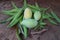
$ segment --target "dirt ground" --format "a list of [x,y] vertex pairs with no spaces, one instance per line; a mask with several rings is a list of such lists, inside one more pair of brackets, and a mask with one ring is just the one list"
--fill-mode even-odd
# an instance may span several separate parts
[[[31,35],[27,38],[22,40],[60,40],[60,25],[55,26],[55,25],[48,24],[48,26],[46,26],[46,30],[47,28],[48,30],[42,34],[40,33],[32,35],[34,34],[29,34]],[[35,4],[33,3],[38,2],[39,5],[43,7],[51,7],[58,16],[60,17],[60,1],[58,0],[28,0],[29,5],[30,4]],[[7,29],[7,26],[9,22],[8,22],[4,24],[0,24],[0,40],[17,40],[15,33],[15,31],[16,33],[15,28]],[[15,3],[17,3],[15,4],[19,7],[21,7],[23,3],[23,0],[5,0],[0,0],[0,11],[3,10],[8,10],[13,8],[11,4],[11,1],[13,1]],[[1,13],[0,13],[0,20],[4,20],[8,18],[10,16],[6,15],[5,15]],[[31,33],[33,32],[32,30]]]

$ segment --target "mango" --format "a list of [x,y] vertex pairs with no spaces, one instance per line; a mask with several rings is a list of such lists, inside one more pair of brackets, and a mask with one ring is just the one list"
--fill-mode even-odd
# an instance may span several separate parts
[[28,28],[33,28],[37,26],[38,22],[34,19],[25,19],[27,20],[23,20],[21,24],[27,27]]
[[30,19],[32,16],[32,12],[30,8],[26,8],[24,12],[24,19]]
[[37,20],[39,20],[41,17],[41,12],[39,11],[35,11],[34,15],[34,19]]

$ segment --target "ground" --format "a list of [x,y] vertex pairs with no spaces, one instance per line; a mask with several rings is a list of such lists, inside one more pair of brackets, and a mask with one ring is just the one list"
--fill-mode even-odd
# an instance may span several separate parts
[[[33,35],[34,34],[29,34],[32,35],[28,37],[28,38],[22,40],[60,40],[60,25],[55,26],[55,25],[48,24],[48,26],[46,26],[46,30],[47,28],[48,30],[42,34],[40,32],[36,34]],[[54,11],[60,18],[60,13],[59,15],[60,11],[60,1],[58,0],[28,0],[29,5],[30,4],[35,4],[33,3],[38,2],[39,5],[43,7],[49,7],[54,10]],[[15,28],[7,29],[7,26],[9,22],[8,22],[4,24],[0,24],[0,40],[17,40],[15,33],[15,31],[16,33]],[[21,7],[23,3],[23,0],[1,0],[0,3],[0,11],[3,10],[8,10],[13,8],[11,4],[11,1],[15,2],[18,7]],[[5,15],[1,13],[0,13],[0,20],[4,20],[8,18],[10,16],[6,15]],[[32,30],[31,33],[33,32]]]

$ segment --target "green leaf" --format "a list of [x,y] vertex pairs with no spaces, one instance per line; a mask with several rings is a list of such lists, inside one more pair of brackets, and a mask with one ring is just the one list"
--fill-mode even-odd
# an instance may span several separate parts
[[13,8],[18,9],[18,8],[12,0],[11,3],[13,7]]
[[40,8],[41,11],[45,11],[49,9],[50,8]]
[[51,16],[52,14],[53,18],[55,18],[56,21],[60,23],[60,19],[52,10],[51,12]]
[[1,21],[0,20],[0,24],[2,24],[12,20],[14,16],[11,17],[5,20]]
[[42,19],[46,19],[48,17],[44,12],[42,15]]
[[47,18],[49,22],[56,25],[57,23],[53,20],[52,20],[49,18]]
[[40,25],[46,25],[46,23],[42,22],[40,22]]
[[11,15],[11,16],[16,14],[20,9],[21,11],[21,8],[17,9],[13,9],[9,10],[2,10],[3,14]]
[[12,23],[10,23],[7,27],[7,28],[11,28],[12,27],[16,24],[17,24],[20,19],[19,18],[17,19]]
[[16,14],[17,13],[11,13],[7,11],[3,11],[3,15],[4,14],[12,16]]
[[58,24],[56,22],[49,17],[49,15],[45,14],[44,13],[43,19],[47,19],[50,23],[54,24]]
[[20,23],[20,21],[17,25],[20,32],[18,32],[24,34],[23,28]]
[[1,11],[4,12],[15,13],[19,11],[21,8],[17,9],[5,10]]
[[[19,10],[19,12],[16,15],[15,14],[13,19],[10,24],[8,25],[8,28],[10,28],[13,27],[20,20],[20,17],[19,16],[20,16],[23,10],[23,9]],[[19,18],[18,17],[19,17]]]
[[40,11],[40,9],[33,5],[28,4],[28,7],[32,8],[38,11]]
[[18,40],[22,40],[19,35],[19,31],[17,29],[16,32],[16,36]]
[[24,10],[27,6],[27,0],[24,0]]
[[40,8],[38,4],[39,3],[35,3],[36,7],[40,9]]
[[26,39],[28,35],[28,31],[26,27],[24,26],[23,25],[24,34],[23,34]]
[[41,29],[45,28],[45,26],[41,25],[40,28]]
[[43,13],[42,18],[45,19],[49,18],[53,18],[49,13],[45,13],[47,14]]

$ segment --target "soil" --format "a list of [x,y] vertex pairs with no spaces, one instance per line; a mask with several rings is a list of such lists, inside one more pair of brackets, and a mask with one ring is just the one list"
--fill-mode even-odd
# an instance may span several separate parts
[[[29,35],[28,38],[22,40],[60,40],[60,25],[55,26],[55,25],[51,25],[51,24],[49,24],[49,22],[48,22],[48,25],[46,26],[46,28],[38,32],[36,32],[32,30],[29,30]],[[54,10],[53,10],[60,17],[60,14],[59,13],[60,13],[60,0],[27,0],[29,4],[34,4],[35,2],[38,2],[39,5],[43,7],[49,7]],[[9,22],[3,24],[0,24],[0,40],[17,40],[15,33],[16,33],[15,27],[17,26],[14,27],[10,29],[7,29],[7,26]],[[23,0],[0,0],[0,12],[1,10],[9,10],[9,9],[12,9],[13,8],[11,4],[11,1],[12,1],[17,4],[16,4],[18,7],[22,7],[23,4]],[[10,17],[9,16],[1,13],[0,13],[0,20],[4,20]],[[48,29],[47,31],[46,29]],[[42,31],[44,31],[43,33]],[[42,32],[42,33],[41,32]]]

